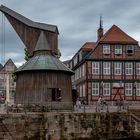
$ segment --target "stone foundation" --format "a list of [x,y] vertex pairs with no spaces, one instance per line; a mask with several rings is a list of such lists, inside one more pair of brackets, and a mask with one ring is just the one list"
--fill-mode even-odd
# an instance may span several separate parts
[[65,139],[70,140],[85,139],[104,140],[117,138],[124,137],[128,137],[132,135],[134,131],[134,127],[132,126],[131,125],[130,117],[129,113],[76,113],[72,113],[70,112],[66,113],[51,112],[49,113],[32,113],[24,114],[20,113],[6,114],[0,115],[0,139],[3,140],[55,140],[59,140],[59,139],[63,140]]

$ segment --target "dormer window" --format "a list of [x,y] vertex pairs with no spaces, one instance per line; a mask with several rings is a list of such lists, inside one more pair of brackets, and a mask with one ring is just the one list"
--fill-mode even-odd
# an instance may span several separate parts
[[134,46],[132,45],[127,45],[126,48],[126,52],[129,56],[130,55],[134,53]]
[[110,45],[106,44],[104,44],[103,47],[103,54],[110,54]]
[[122,46],[120,45],[115,45],[115,54],[122,54]]

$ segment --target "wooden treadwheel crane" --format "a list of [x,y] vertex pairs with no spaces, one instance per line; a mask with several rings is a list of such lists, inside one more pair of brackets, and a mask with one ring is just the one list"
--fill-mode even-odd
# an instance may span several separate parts
[[2,5],[0,7],[0,11],[4,14],[14,29],[24,44],[27,48],[27,53],[28,51],[30,58],[33,54],[33,51],[35,47],[39,36],[42,31],[43,31],[46,37],[47,39],[48,37],[48,42],[50,45],[52,52],[54,55],[58,53],[58,34],[59,34],[57,26],[53,25],[47,24],[36,22],[33,21],[25,17],[10,9]]

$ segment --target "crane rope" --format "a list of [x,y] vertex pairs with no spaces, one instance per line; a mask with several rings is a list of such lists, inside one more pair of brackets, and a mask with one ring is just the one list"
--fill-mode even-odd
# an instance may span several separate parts
[[2,14],[2,25],[1,23],[2,27],[1,38],[1,61],[4,66],[5,62],[5,17],[3,13]]

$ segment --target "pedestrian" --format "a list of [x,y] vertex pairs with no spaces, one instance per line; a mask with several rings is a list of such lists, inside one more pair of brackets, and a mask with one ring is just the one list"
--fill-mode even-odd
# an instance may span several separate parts
[[103,96],[100,96],[98,100],[98,103],[100,107],[101,105],[101,110],[103,110],[103,109],[104,104],[106,104],[104,99]]
[[78,99],[77,98],[76,105],[76,109],[78,112],[80,108],[81,110],[81,101]]

